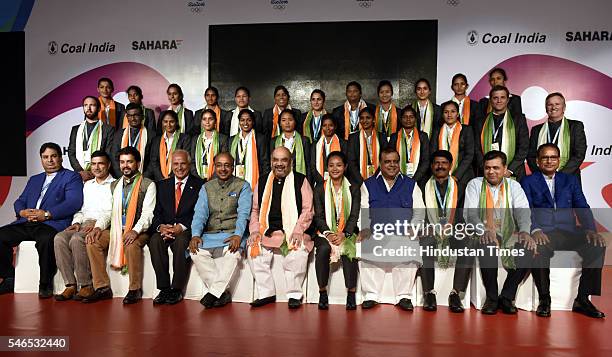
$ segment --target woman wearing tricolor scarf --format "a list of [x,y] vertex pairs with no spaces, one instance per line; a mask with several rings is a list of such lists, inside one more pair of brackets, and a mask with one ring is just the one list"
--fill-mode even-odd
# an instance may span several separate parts
[[114,101],[112,95],[114,88],[113,81],[109,78],[103,77],[98,80],[97,89],[99,96],[98,98],[101,105],[99,113],[98,111],[98,116],[101,121],[113,127],[119,131],[122,127],[120,118],[123,118],[125,111],[125,106],[121,103]]
[[210,109],[205,109],[202,115],[201,126],[201,134],[191,138],[191,148],[190,153],[195,164],[191,170],[193,174],[198,176],[205,180],[212,179],[214,172],[214,158],[216,154],[228,151],[228,140],[227,136],[216,131],[216,113]]
[[254,130],[255,116],[253,112],[248,109],[242,109],[239,114],[240,122],[240,133],[230,138],[230,153],[234,159],[234,176],[238,177],[247,181],[253,190],[256,188],[260,177],[267,177],[270,170],[270,166],[269,141],[266,136]]
[[327,165],[327,171],[329,175],[323,184],[314,187],[315,223],[319,233],[313,239],[316,250],[315,261],[315,266],[319,291],[319,299],[318,308],[324,310],[328,309],[328,297],[327,288],[330,271],[330,264],[340,261],[341,259],[346,288],[348,289],[346,304],[346,310],[356,310],[355,292],[357,283],[357,271],[356,248],[355,243],[358,232],[357,222],[359,218],[360,208],[360,186],[356,184],[352,185],[344,175],[347,168],[347,156],[341,152],[333,152],[328,156]]
[[302,136],[296,129],[297,125],[297,120],[293,111],[289,109],[285,109],[280,114],[280,118],[281,134],[273,138],[270,142],[270,152],[273,152],[275,148],[283,146],[289,150],[292,154],[293,167],[293,171],[309,177],[310,173],[311,156],[310,145],[307,139]]
[[293,112],[296,123],[297,130],[301,133],[301,124],[296,121],[301,120],[302,116],[300,111],[291,107],[289,103],[290,99],[290,95],[288,90],[284,85],[275,86],[274,93],[274,106],[265,110],[263,114],[263,128],[257,130],[260,130],[269,137],[274,138],[282,132],[280,125],[280,114],[286,109],[290,110]]
[[431,90],[431,86],[428,80],[424,78],[418,79],[415,84],[415,93],[417,97],[417,100],[413,101],[412,106],[416,111],[418,120],[417,125],[418,130],[425,132],[429,136],[432,134],[433,130],[441,125],[441,108],[430,100]]
[[[130,85],[126,91],[127,96],[130,103],[134,103],[138,105],[142,106],[144,114],[144,125],[151,134],[151,135],[155,135],[156,132],[158,135],[162,133],[157,133],[157,127],[155,119],[155,114],[153,110],[145,107],[142,101],[143,97],[142,89],[138,86],[134,85]],[[126,114],[124,115],[122,121],[122,128],[129,126]]]
[[344,104],[335,108],[332,113],[333,116],[337,124],[337,132],[343,139],[348,140],[350,134],[354,133],[359,131],[359,115],[361,110],[367,107],[374,109],[374,105],[366,102],[362,97],[362,87],[357,81],[350,81],[346,87],[346,100]]
[[422,187],[425,183],[429,167],[429,138],[427,133],[417,129],[418,114],[412,106],[407,106],[402,110],[401,121],[401,129],[396,133],[391,136],[389,146],[394,148],[400,154],[400,172],[405,175],[413,179]]
[[325,107],[325,101],[326,97],[325,92],[319,89],[314,89],[310,96],[310,102],[311,108],[308,112],[302,113],[301,124],[303,136],[307,138],[311,144],[316,143],[321,136],[321,124],[323,115],[327,114]]
[[390,81],[386,80],[379,81],[377,88],[379,102],[376,107],[375,116],[376,129],[378,132],[385,133],[388,141],[392,134],[397,132],[399,128],[399,121],[401,110],[393,101],[393,87]]
[[[178,115],[178,126],[181,133],[196,134],[193,129],[195,125],[194,120],[193,112],[184,106],[184,96],[181,87],[177,84],[172,83],[168,87],[166,93],[170,104],[167,110],[173,110]],[[162,133],[161,120],[159,120],[157,124],[159,133]]]
[[322,130],[323,136],[311,147],[311,157],[314,158],[314,168],[311,167],[311,176],[310,181],[315,185],[321,185],[327,179],[329,175],[327,171],[328,156],[333,152],[340,151],[346,154],[346,142],[335,133],[335,124],[332,116],[328,114],[324,114],[322,121]]
[[170,109],[160,114],[163,130],[163,134],[154,138],[151,145],[151,161],[146,176],[154,179],[154,181],[159,181],[169,177],[172,173],[171,164],[172,153],[178,149],[189,149],[189,139],[188,134],[181,134],[178,125],[178,118],[176,113]]
[[459,105],[459,117],[462,125],[469,125],[473,126],[479,115],[478,110],[478,102],[471,99],[466,93],[469,86],[466,75],[458,73],[453,76],[451,86],[454,96],[450,99]]
[[216,126],[216,130],[220,133],[227,135],[229,135],[229,126],[225,128],[223,119],[227,114],[229,112],[221,108],[218,102],[219,98],[219,92],[217,88],[213,86],[206,88],[204,94],[205,106],[195,112],[194,121],[195,126],[194,127],[195,132],[199,133],[201,128],[200,129],[201,118],[204,110],[209,109],[213,110],[218,118]]
[[351,182],[360,184],[365,180],[375,174],[379,168],[380,156],[381,151],[387,146],[386,136],[381,133],[376,131],[374,127],[374,108],[366,107],[359,112],[359,131],[350,135],[347,147],[349,165],[348,166],[348,177]]
[[[239,114],[241,110],[248,109],[255,115],[255,128],[259,133],[264,133],[262,130],[263,126],[261,112],[257,111],[250,107],[250,102],[251,98],[249,89],[242,86],[236,89],[234,98],[236,107],[230,111],[227,112],[224,117],[220,118],[221,122],[220,127],[223,133],[231,137],[238,134],[240,130],[239,125]],[[268,138],[270,137],[268,133]]]
[[472,128],[469,126],[462,125],[459,119],[459,105],[453,101],[447,101],[441,105],[443,116],[444,124],[434,132],[430,140],[430,148],[431,152],[439,150],[448,150],[452,155],[453,159],[451,169],[451,175],[456,178],[462,188],[465,188],[467,184],[474,176],[472,165],[475,147]]

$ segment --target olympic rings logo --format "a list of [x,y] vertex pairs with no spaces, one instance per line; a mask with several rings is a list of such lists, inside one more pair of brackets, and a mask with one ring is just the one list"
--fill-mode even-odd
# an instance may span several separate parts
[[360,7],[365,8],[370,8],[372,5],[373,0],[372,1],[364,0],[357,0],[359,4]]
[[273,4],[273,9],[278,10],[284,10],[286,9],[286,5],[282,4],[275,4],[274,6]]

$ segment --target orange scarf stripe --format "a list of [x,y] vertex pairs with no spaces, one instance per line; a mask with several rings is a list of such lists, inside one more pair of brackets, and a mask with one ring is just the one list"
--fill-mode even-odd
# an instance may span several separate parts
[[252,178],[253,176],[252,183],[252,191],[255,192],[255,188],[257,187],[259,177],[258,156],[256,145],[256,143],[255,132],[252,137],[252,145],[251,143],[252,148],[251,152],[252,162],[253,167],[252,168]]
[[[448,150],[453,156],[453,164],[451,165],[453,169],[457,167],[458,162],[459,148],[459,144],[460,134],[462,129],[462,125],[458,122],[456,122],[453,132],[451,140],[451,144]],[[440,131],[438,138],[438,149],[441,150],[445,149],[444,144],[444,126]]]
[[[329,153],[337,151],[341,151],[339,139],[336,134],[334,135],[331,142],[330,147],[330,152],[326,154],[329,155]],[[326,158],[324,150],[322,148],[321,152],[320,163],[320,167],[317,169],[322,177],[325,171],[324,164],[325,166],[324,159]],[[323,147],[325,146],[325,137],[321,138]]]
[[[116,105],[114,101],[115,100],[110,100],[110,102],[108,105],[109,109],[110,107],[109,113],[108,124],[114,127],[116,123]],[[106,117],[105,119],[104,117],[106,114],[106,106],[103,101],[101,96],[98,97],[98,98],[100,102],[101,106],[100,110],[98,114],[98,118],[102,121],[105,122]]]
[[275,105],[273,108],[273,124],[272,133],[271,137],[273,138],[277,136],[277,129],[279,121],[279,109],[280,109],[275,103]]
[[274,175],[273,173],[269,173],[268,177],[264,191],[262,197],[262,202],[260,202],[260,232],[262,235],[267,231],[268,227],[268,217],[270,205],[271,195],[273,185]]
[[420,149],[420,140],[419,133],[415,125],[415,128],[413,128],[413,139],[411,147],[410,161],[408,162],[413,162],[415,157],[416,157],[417,153]]
[[[125,227],[123,232],[129,232],[133,227],[135,222],[139,193],[142,180],[143,176],[141,174],[135,183],[133,188],[132,193],[126,214],[126,222]],[[122,262],[123,266],[127,265],[127,260],[123,251],[123,243],[121,249]]]
[[[488,184],[486,184],[486,221],[487,219],[486,226],[489,229],[495,230],[496,228],[494,218],[494,209],[497,208],[495,202],[494,202],[492,193]],[[498,202],[502,202],[504,198],[505,194],[504,182],[502,181],[500,191],[498,195]]]
[[[391,134],[397,132],[397,112],[396,107],[394,103],[391,103],[390,111],[389,115],[391,116],[390,121]],[[375,118],[375,127],[378,128],[379,126],[379,120],[384,120],[381,118],[379,119],[380,105],[376,105]],[[388,135],[388,128],[384,135]],[[385,127],[383,124],[383,129],[385,129]]]
[[[365,148],[364,152],[366,156],[361,158],[361,175],[364,180],[368,178],[367,165],[368,158],[367,155],[367,141],[365,132],[360,131],[361,141],[361,145]],[[378,140],[377,135],[375,130],[373,128],[372,139],[372,166],[376,169],[378,169],[378,148],[377,150]]]
[[470,99],[467,95],[464,99],[464,101],[462,113],[461,118],[462,124],[467,125],[469,125],[470,117]]

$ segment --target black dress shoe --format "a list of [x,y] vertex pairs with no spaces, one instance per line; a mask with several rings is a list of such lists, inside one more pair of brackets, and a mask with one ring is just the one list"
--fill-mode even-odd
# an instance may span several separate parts
[[461,301],[460,297],[458,293],[453,293],[453,292],[449,295],[448,302],[450,311],[454,313],[462,313],[464,312],[464,308]]
[[232,301],[230,293],[228,291],[224,291],[221,296],[214,302],[213,306],[216,307],[222,307],[226,305]]
[[166,298],[166,304],[171,305],[177,304],[183,300],[183,294],[181,290],[177,289],[171,289]]
[[13,293],[14,291],[14,278],[4,278],[4,279],[0,285],[0,295],[2,294]]
[[550,317],[551,315],[551,302],[550,297],[546,298],[543,298],[539,300],[539,304],[536,311],[536,315],[542,317]]
[[200,302],[204,307],[208,309],[213,307],[217,299],[213,294],[209,293],[207,293],[200,301]]
[[141,300],[142,298],[142,289],[137,289],[135,290],[129,290],[128,293],[123,300],[123,304],[133,304]]
[[434,293],[430,292],[424,294],[424,298],[423,309],[426,311],[436,311],[437,309],[437,305],[436,296]]
[[481,309],[481,313],[483,314],[492,315],[496,314],[498,309],[498,302],[493,300],[489,298],[486,298],[485,302],[482,307]]
[[377,301],[371,300],[364,300],[362,304],[362,309],[370,309],[377,305],[378,303]]
[[318,309],[321,310],[328,310],[329,306],[328,297],[327,291],[320,291],[319,293],[320,297],[319,295]]
[[298,309],[301,305],[302,304],[301,299],[299,299],[289,298],[288,303],[288,308],[291,309]]
[[274,294],[273,296],[265,297],[266,298],[257,299],[250,303],[251,306],[254,307],[260,307],[271,303],[275,303],[276,301],[276,297]]
[[46,285],[39,285],[39,289],[38,296],[40,299],[46,299],[50,298],[54,296],[53,291],[53,286],[52,284],[48,284]]
[[517,309],[512,300],[502,296],[500,296],[498,302],[498,306],[502,311],[505,314],[515,314],[517,313]]
[[590,317],[595,318],[601,318],[605,317],[605,314],[597,309],[591,302],[588,298],[576,298],[572,307],[572,311],[583,314]]
[[168,288],[163,288],[165,289],[161,289],[160,293],[153,299],[153,305],[158,305],[165,304],[170,293],[170,289]]
[[90,296],[81,300],[82,303],[93,303],[101,300],[112,299],[113,297],[113,293],[110,287],[103,287],[95,290],[93,294]]
[[351,292],[349,291],[347,295],[346,308],[346,310],[356,310],[356,301],[355,292]]
[[414,307],[410,299],[406,298],[402,298],[396,305],[397,306],[403,310],[408,311],[413,311]]

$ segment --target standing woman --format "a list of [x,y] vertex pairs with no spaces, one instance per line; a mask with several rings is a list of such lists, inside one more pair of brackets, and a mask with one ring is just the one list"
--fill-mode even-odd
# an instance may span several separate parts
[[259,133],[254,130],[255,116],[253,112],[248,109],[242,109],[239,114],[240,126],[240,133],[230,138],[230,153],[234,159],[234,176],[244,179],[251,185],[252,190],[255,190],[260,177],[267,177],[270,169],[269,139],[264,135]]
[[314,189],[314,199],[315,213],[314,220],[319,233],[313,239],[316,250],[315,261],[315,266],[320,295],[319,299],[318,308],[324,310],[328,309],[328,299],[327,288],[331,263],[341,260],[346,287],[348,291],[346,303],[346,310],[356,310],[355,292],[357,281],[356,238],[359,231],[357,225],[360,209],[360,185],[356,184],[351,185],[344,175],[347,168],[347,159],[345,154],[341,152],[334,152],[329,155],[327,163],[327,169],[329,176],[322,185],[317,185]]
[[153,139],[151,147],[151,159],[149,167],[149,171],[146,176],[151,178],[155,181],[159,181],[168,178],[172,172],[171,163],[172,153],[178,149],[189,149],[190,140],[188,134],[182,134],[178,127],[178,116],[173,110],[167,110],[160,114],[163,131],[162,136],[157,136]]
[[332,116],[329,114],[325,114],[322,119],[322,137],[311,147],[311,158],[314,158],[315,167],[311,169],[311,183],[314,185],[320,185],[328,178],[327,164],[329,153],[340,151],[346,154],[347,151],[346,142],[335,133],[335,123]]
[[350,134],[354,133],[359,131],[359,112],[366,107],[375,108],[375,106],[365,101],[362,97],[362,87],[357,81],[352,81],[347,84],[345,93],[346,97],[344,104],[334,108],[332,114],[336,120],[338,133],[346,140],[348,140]]
[[[128,97],[129,103],[134,103],[141,106],[144,114],[144,125],[151,134],[152,135],[157,132],[157,125],[155,119],[155,115],[153,110],[145,107],[142,101],[143,97],[142,89],[138,86],[134,85],[130,85],[126,91]],[[124,129],[129,126],[128,122],[127,115],[123,115],[122,128]]]
[[473,128],[479,113],[478,114],[479,107],[478,102],[471,99],[466,93],[469,86],[466,75],[459,73],[454,75],[452,79],[451,88],[455,95],[450,99],[459,105],[459,120],[462,125],[469,125]]
[[205,180],[212,179],[214,172],[214,158],[219,152],[228,152],[228,137],[216,131],[216,113],[210,109],[205,109],[202,115],[201,124],[201,133],[195,137],[191,137],[191,148],[190,153],[195,164],[190,167],[193,174],[198,176]]
[[370,107],[364,107],[359,114],[359,131],[350,135],[347,148],[348,152],[348,177],[351,182],[360,184],[366,179],[373,175],[379,168],[380,153],[387,145],[386,136],[381,133],[376,131],[374,127],[374,121],[375,111]]
[[275,87],[274,92],[274,107],[265,110],[263,114],[263,128],[257,130],[260,130],[269,137],[273,138],[281,133],[280,122],[280,113],[286,109],[291,110],[293,113],[296,120],[296,128],[301,132],[301,125],[297,121],[301,120],[302,116],[300,111],[296,109],[293,109],[289,103],[290,95],[286,87],[281,85]]
[[311,109],[306,113],[302,113],[302,133],[304,137],[308,138],[310,144],[316,143],[321,136],[321,126],[323,115],[328,114],[324,108],[326,95],[321,89],[314,89],[310,96],[310,101]]
[[217,119],[216,130],[220,133],[227,135],[229,135],[229,127],[225,128],[221,128],[223,121],[220,119],[223,118],[227,115],[227,111],[221,108],[218,103],[219,97],[219,93],[216,87],[211,86],[207,88],[204,93],[205,105],[202,109],[200,109],[195,112],[194,123],[194,128],[191,133],[194,135],[200,132],[200,126],[202,114],[205,109],[212,109],[216,114]]
[[378,132],[385,133],[387,140],[389,140],[392,134],[397,132],[399,128],[399,121],[401,109],[398,108],[393,101],[393,88],[391,82],[387,80],[381,80],[377,87],[379,102],[376,107],[375,116],[376,129]]
[[248,88],[242,86],[235,89],[235,101],[236,107],[230,111],[226,112],[224,117],[220,118],[221,122],[220,127],[225,135],[232,136],[236,135],[240,132],[239,123],[239,114],[242,109],[248,109],[254,113],[255,119],[255,124],[254,128],[259,132],[263,133],[262,130],[263,126],[261,114],[260,112],[250,107],[251,94]]
[[300,135],[296,129],[297,123],[295,115],[293,111],[289,109],[285,109],[280,114],[280,118],[281,134],[270,140],[270,153],[272,153],[275,148],[282,146],[286,147],[292,154],[293,162],[293,171],[309,177],[310,153],[310,145],[307,139]]
[[430,100],[431,90],[431,86],[428,80],[424,78],[420,78],[415,84],[415,92],[418,99],[413,102],[412,107],[416,110],[418,119],[417,124],[418,130],[425,132],[430,137],[434,129],[441,125],[441,108]]
[[413,107],[408,106],[403,109],[401,117],[401,129],[391,137],[389,144],[396,149],[400,156],[400,172],[405,175],[413,179],[418,183],[424,185],[428,178],[427,175],[429,168],[429,141],[428,134],[423,131],[417,129],[417,114]]
[[[177,113],[178,121],[178,127],[181,133],[193,134],[194,120],[193,112],[184,106],[184,97],[183,92],[181,88],[178,84],[173,83],[168,86],[167,90],[167,94],[170,105],[167,110],[172,110]],[[161,120],[158,123],[158,133],[162,133]]]

